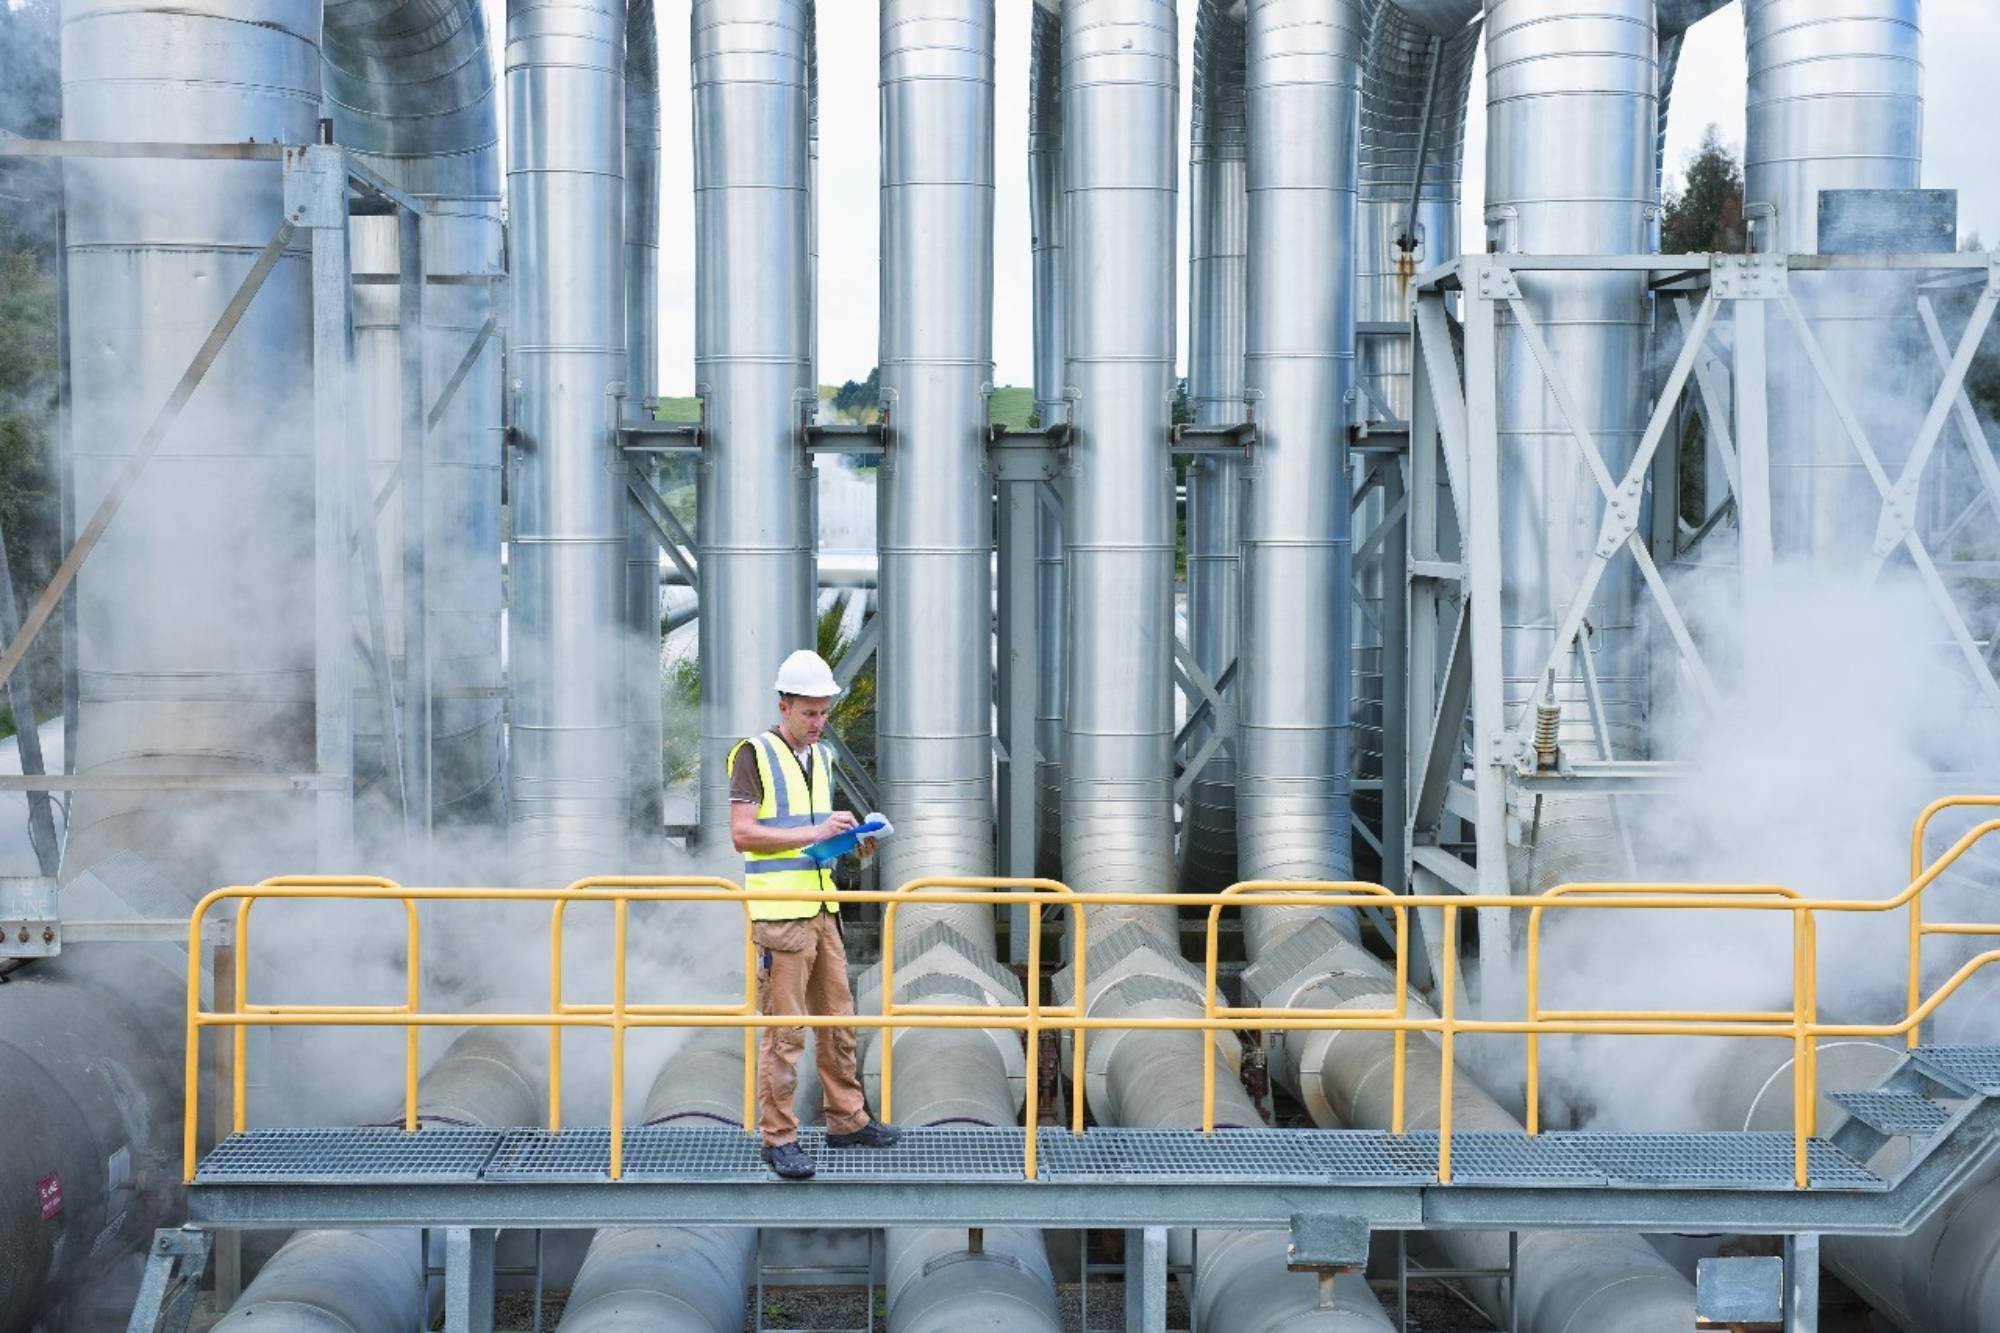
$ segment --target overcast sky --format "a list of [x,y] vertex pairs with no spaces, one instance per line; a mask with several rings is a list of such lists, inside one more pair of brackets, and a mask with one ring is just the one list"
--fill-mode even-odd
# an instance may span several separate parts
[[[878,211],[878,27],[870,0],[820,0],[818,43],[820,90],[820,378],[824,383],[864,377],[874,360],[877,339]],[[1926,186],[1959,189],[1961,228],[2000,243],[2000,162],[1985,101],[2000,65],[2000,11],[1991,0],[1926,0]],[[1031,291],[1026,171],[1029,0],[998,0],[996,153],[998,165],[995,264],[995,383],[1027,385],[1031,378]],[[663,120],[661,295],[662,392],[688,393],[693,380],[693,265],[690,97],[688,74],[688,0],[658,0]],[[1673,96],[1667,160],[1670,174],[1678,170],[1711,122],[1739,152],[1743,137],[1745,76],[1740,9],[1732,5],[1692,29]],[[1476,73],[1467,146],[1465,236],[1478,237],[1483,187],[1483,72]],[[1180,156],[1185,159],[1195,0],[1181,0],[1182,106]],[[1183,194],[1178,296],[1185,361],[1185,198]],[[487,0],[497,34],[505,0]]]

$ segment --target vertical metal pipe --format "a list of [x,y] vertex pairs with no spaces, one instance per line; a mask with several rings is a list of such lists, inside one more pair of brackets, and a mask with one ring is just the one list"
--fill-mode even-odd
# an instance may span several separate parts
[[695,184],[697,381],[706,399],[708,439],[702,465],[698,520],[702,581],[698,648],[703,667],[701,702],[701,823],[705,834],[724,840],[728,821],[727,747],[770,723],[775,668],[787,653],[812,643],[813,603],[809,465],[797,428],[815,393],[811,381],[807,64],[811,11],[798,0],[696,0],[691,15]]
[[[898,829],[881,850],[883,883],[899,884],[922,875],[990,875],[993,864],[991,675],[986,668],[992,623],[992,499],[985,469],[986,389],[992,378],[993,90],[993,0],[884,0],[880,7],[881,189],[880,381],[893,427],[878,475],[880,648],[877,730],[882,808]],[[945,909],[967,939],[990,950],[994,931],[990,909]]]
[[[1070,420],[1066,386],[1063,235],[1061,76],[1061,20],[1052,0],[1036,0],[1031,25],[1028,179],[1031,222],[1033,305],[1033,378],[1037,421],[1045,428]],[[1050,504],[1038,504],[1036,515],[1036,595],[1040,624],[1037,647],[1036,702],[1037,875],[1061,876],[1061,815],[1064,684],[1064,544],[1061,517]]]
[[420,216],[407,210],[398,210],[398,435],[400,447],[402,546],[400,553],[404,662],[403,685],[403,768],[412,845],[405,853],[419,874],[427,870],[434,811],[432,773],[433,685],[429,645],[429,606],[426,564],[431,541],[431,513],[427,502],[429,473],[424,342],[425,261]]
[[[1244,91],[1244,20],[1236,5],[1203,0],[1196,17],[1189,181],[1189,405],[1197,425],[1228,425],[1244,420],[1244,344],[1248,210]],[[1202,456],[1190,459],[1186,472],[1187,616],[1190,654],[1213,682],[1238,654],[1242,469],[1236,458]],[[1237,880],[1235,748],[1219,748],[1189,787],[1184,810],[1179,870],[1183,888],[1210,892]],[[1189,749],[1197,749],[1212,728],[1204,726],[1190,736]]]
[[558,6],[509,0],[506,74],[511,132],[507,146],[513,261],[511,375],[519,393],[513,420],[519,444],[514,478],[509,650],[513,689],[510,845],[516,872],[529,882],[560,882],[624,863],[629,771],[624,741],[627,655],[615,649],[621,625],[627,501],[614,419],[626,372],[623,210],[624,0],[583,0]]
[[[1652,0],[1594,0],[1582,6],[1546,0],[1494,0],[1487,13],[1489,239],[1503,250],[1536,254],[1630,254],[1647,249],[1656,194],[1657,41]],[[1506,714],[1516,722],[1545,688],[1541,675],[1570,594],[1592,557],[1603,500],[1510,310],[1500,310],[1499,438],[1502,646]],[[1520,287],[1611,476],[1623,477],[1645,423],[1647,292],[1643,274],[1538,274],[1521,276]],[[1563,746],[1578,756],[1643,758],[1646,744],[1646,650],[1636,566],[1622,557],[1611,562],[1586,617],[1612,755],[1601,754],[1579,650],[1555,673]],[[1519,889],[1536,890],[1568,879],[1623,877],[1624,861],[1607,801],[1582,798],[1545,802],[1536,845],[1515,859]]]
[[1175,516],[1168,442],[1173,392],[1178,54],[1177,19],[1171,0],[1070,0],[1062,9],[1065,229],[1066,364],[1075,399],[1067,504],[1066,648],[1068,667],[1064,728],[1063,861],[1067,880],[1081,890],[1155,890],[1173,882],[1172,742],[1175,710],[1170,676]]
[[[1762,205],[1776,212],[1756,239],[1758,250],[1807,254],[1819,250],[1819,193],[1827,189],[1914,189],[1920,182],[1923,116],[1920,0],[1849,0],[1830,11],[1812,0],[1745,0],[1746,87],[1745,212],[1754,217]],[[1788,335],[1773,341],[1772,356],[1787,372],[1776,385],[1770,465],[1773,537],[1777,556],[1854,565],[1867,554],[1882,502],[1801,353]],[[1910,283],[1893,275],[1801,274],[1791,282],[1836,374],[1851,384],[1879,382],[1882,364],[1923,364],[1921,336],[1911,315]],[[1856,411],[1893,477],[1907,450],[1909,422],[1922,411],[1891,386],[1861,396]],[[1884,349],[1894,341],[1909,349],[1900,357]]]
[[[76,770],[83,777],[154,773],[289,774],[312,768],[314,605],[287,576],[313,568],[311,415],[301,389],[311,383],[309,258],[303,233],[292,241],[93,554],[77,586],[79,722]],[[137,441],[131,425],[158,410],[283,216],[281,173],[275,162],[65,161],[73,384],[70,434],[79,512],[93,510]],[[270,11],[248,24],[233,4],[67,0],[61,12],[65,136],[125,141],[141,126],[150,137],[198,142],[312,142],[320,103],[319,12],[313,5]],[[64,871],[70,877],[125,846],[184,863],[200,882],[232,882],[305,860],[312,844],[311,804],[292,797],[93,793],[75,802]],[[243,836],[215,839],[216,820]]]
[[[626,415],[642,415],[658,392],[659,326],[659,236],[660,107],[656,15],[652,0],[627,0],[624,92]],[[664,818],[659,545],[641,512],[628,505],[625,577],[625,636],[629,654],[627,690],[632,835],[641,853],[660,837]],[[650,479],[657,471],[650,462],[643,468]]]
[[[1245,879],[1347,879],[1352,869],[1349,822],[1349,495],[1346,430],[1354,371],[1353,256],[1360,55],[1365,25],[1359,0],[1332,5],[1274,0],[1249,12],[1246,60],[1249,240],[1245,379],[1259,406],[1259,447],[1249,479],[1243,529],[1243,624],[1237,801],[1240,872]],[[1259,912],[1245,922],[1251,955],[1297,921],[1291,913]],[[1339,915],[1352,931],[1352,912]]]

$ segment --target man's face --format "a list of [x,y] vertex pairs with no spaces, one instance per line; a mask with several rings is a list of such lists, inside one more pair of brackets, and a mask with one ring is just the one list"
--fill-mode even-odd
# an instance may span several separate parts
[[832,701],[831,699],[800,696],[780,696],[779,705],[782,725],[789,738],[800,745],[814,744],[820,740],[825,728]]

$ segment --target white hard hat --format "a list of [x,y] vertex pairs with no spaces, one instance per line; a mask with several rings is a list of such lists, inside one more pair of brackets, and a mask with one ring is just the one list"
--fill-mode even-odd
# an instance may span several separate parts
[[800,650],[790,654],[779,667],[775,688],[781,694],[823,698],[838,696],[842,691],[826,661],[816,651]]

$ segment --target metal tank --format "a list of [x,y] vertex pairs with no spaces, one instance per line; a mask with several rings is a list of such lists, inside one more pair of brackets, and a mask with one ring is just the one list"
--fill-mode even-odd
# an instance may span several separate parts
[[[1259,410],[1259,444],[1248,478],[1242,533],[1243,656],[1239,674],[1237,809],[1240,873],[1244,879],[1344,880],[1351,877],[1349,791],[1349,491],[1346,430],[1354,381],[1353,256],[1359,65],[1365,20],[1358,0],[1332,5],[1300,2],[1258,4],[1249,13],[1246,43],[1249,231],[1245,383]],[[1312,910],[1251,912],[1245,919],[1246,943],[1252,952]],[[1356,929],[1350,909],[1336,914],[1348,930]]]
[[695,196],[696,381],[706,405],[707,439],[701,462],[697,531],[702,582],[698,649],[702,670],[700,738],[701,828],[727,849],[729,746],[771,724],[775,670],[787,653],[813,644],[811,472],[799,427],[817,399],[811,376],[807,87],[810,9],[799,0],[695,0],[691,15]]
[[1173,690],[1170,677],[1176,535],[1172,469],[1166,449],[1175,384],[1174,327],[1178,49],[1176,13],[1169,0],[1071,0],[1062,7],[1065,352],[1073,434],[1067,475],[1063,863],[1067,881],[1081,891],[1156,890],[1173,882]]
[[[307,236],[297,233],[92,555],[77,584],[79,724],[74,769],[85,778],[148,773],[275,776],[313,769],[314,606],[296,594],[312,571],[311,336]],[[78,514],[94,510],[134,446],[285,214],[277,162],[65,159],[71,393],[69,426]],[[172,142],[313,142],[321,100],[318,8],[260,0],[249,3],[68,0],[61,8],[64,136],[75,139],[125,141],[141,126],[149,138]],[[74,802],[63,873],[68,880],[118,849],[141,847],[208,883],[265,876],[272,864],[299,865],[312,846],[311,805],[290,795],[87,792]]]
[[[1658,44],[1652,0],[1596,0],[1580,5],[1544,0],[1494,0],[1487,11],[1487,243],[1504,253],[1580,255],[1640,253],[1648,249],[1657,191]],[[1594,548],[1602,497],[1544,380],[1520,321],[1502,311],[1499,332],[1499,447],[1503,662],[1507,716],[1518,721],[1551,686],[1542,676],[1559,620]],[[1519,285],[1580,417],[1614,478],[1624,475],[1646,419],[1648,294],[1642,273],[1520,275]],[[1636,566],[1615,560],[1599,583],[1577,651],[1554,673],[1562,746],[1575,757],[1638,759],[1646,754],[1646,644]],[[1603,798],[1569,797],[1545,802],[1534,849],[1517,859],[1520,892],[1568,881],[1625,877],[1613,809]],[[1590,697],[1592,665],[1605,729],[1600,738]]]
[[[1245,420],[1244,367],[1249,206],[1244,69],[1244,21],[1241,5],[1204,0],[1196,12],[1189,166],[1189,295],[1188,406],[1198,426],[1228,426]],[[1188,647],[1196,663],[1214,682],[1239,655],[1243,465],[1234,457],[1203,455],[1188,459],[1185,477]],[[1187,790],[1180,849],[1180,884],[1189,891],[1216,891],[1238,879],[1235,747],[1218,748]],[[1190,753],[1197,751],[1213,728],[1212,719],[1189,736]]]
[[624,262],[624,2],[599,0],[555,6],[509,0],[506,68],[512,314],[509,371],[514,433],[508,658],[512,684],[509,844],[515,873],[528,883],[563,882],[625,863],[630,768],[625,743],[628,655],[619,648],[627,538],[626,494],[616,428],[627,373]]

